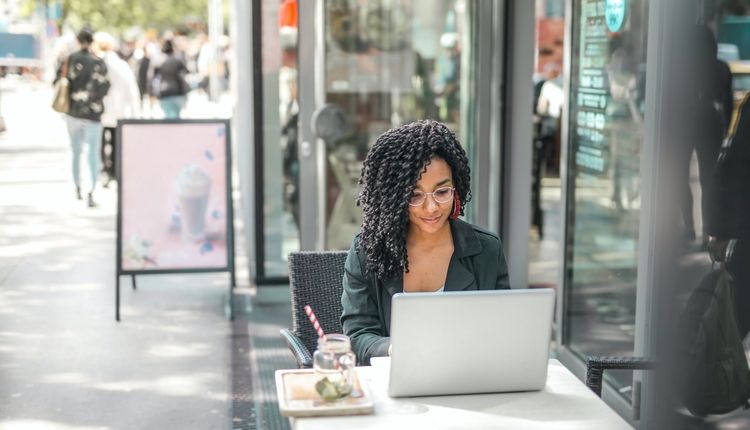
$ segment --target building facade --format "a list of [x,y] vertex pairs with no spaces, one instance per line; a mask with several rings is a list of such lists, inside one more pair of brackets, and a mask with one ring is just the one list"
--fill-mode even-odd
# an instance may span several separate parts
[[[263,289],[286,283],[286,254],[298,250],[347,249],[362,220],[355,202],[362,159],[379,134],[392,127],[428,117],[443,121],[458,135],[471,160],[473,198],[466,219],[501,234],[514,288],[549,286],[559,291],[555,329],[556,357],[583,379],[588,355],[659,356],[659,345],[673,334],[674,321],[663,316],[674,315],[712,264],[704,247],[712,233],[709,226],[712,162],[729,130],[731,113],[718,108],[720,96],[742,99],[744,81],[734,64],[743,61],[746,10],[741,2],[710,0],[521,0],[303,1],[257,0],[249,4],[233,3],[232,39],[237,41],[236,76],[252,76],[252,80],[234,81],[238,97],[235,126],[244,217],[247,244],[254,280]],[[603,398],[633,424],[656,425],[664,410],[654,373],[608,371]],[[701,65],[714,64],[716,51],[733,74],[734,88],[704,82],[725,82]],[[696,33],[705,34],[714,54],[703,55]],[[715,106],[708,114],[685,106]]]

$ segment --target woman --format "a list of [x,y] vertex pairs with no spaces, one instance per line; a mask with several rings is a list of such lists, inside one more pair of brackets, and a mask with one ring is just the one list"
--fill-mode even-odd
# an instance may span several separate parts
[[89,208],[96,206],[93,196],[96,186],[99,169],[100,144],[102,132],[101,117],[104,111],[103,99],[109,90],[110,85],[107,67],[103,60],[94,55],[90,48],[93,41],[93,30],[84,27],[76,36],[80,49],[69,56],[59,67],[55,81],[65,75],[69,82],[69,90],[70,106],[66,114],[66,121],[72,149],[72,171],[76,192],[77,199],[81,200],[80,159],[84,145],[88,146],[88,159],[90,178],[90,186],[87,199]]
[[154,92],[158,98],[166,119],[176,119],[180,118],[180,113],[186,102],[186,96],[189,90],[189,86],[185,78],[188,71],[185,64],[175,53],[173,42],[170,40],[164,40],[162,48],[162,52],[167,55],[164,60],[155,70],[154,85]]
[[379,137],[365,159],[360,182],[361,192],[357,203],[364,208],[361,232],[355,237],[345,264],[342,300],[343,311],[341,319],[344,333],[350,337],[354,351],[361,364],[369,364],[370,357],[389,355],[391,298],[395,293],[503,289],[509,288],[508,270],[501,243],[497,235],[457,219],[471,198],[469,163],[465,152],[452,132],[443,124],[433,121],[420,121],[387,131]]
[[107,188],[110,181],[115,180],[116,128],[118,119],[133,118],[140,116],[140,96],[135,76],[129,65],[116,52],[117,42],[110,34],[98,31],[94,36],[97,53],[106,64],[110,83],[110,88],[103,100],[104,110],[101,119],[103,130],[101,145],[101,159],[104,171],[107,175],[107,180],[103,186]]

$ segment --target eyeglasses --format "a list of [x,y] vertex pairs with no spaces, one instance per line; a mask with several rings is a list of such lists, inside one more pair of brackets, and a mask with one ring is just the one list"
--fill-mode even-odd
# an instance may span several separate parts
[[434,201],[439,204],[443,203],[447,203],[451,201],[453,197],[454,187],[441,187],[430,193],[426,193],[419,190],[414,190],[409,200],[409,206],[420,206],[425,202],[427,195],[432,195]]

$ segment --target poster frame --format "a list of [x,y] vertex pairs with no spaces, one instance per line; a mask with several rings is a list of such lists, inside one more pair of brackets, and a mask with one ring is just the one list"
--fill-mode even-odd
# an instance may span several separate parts
[[[136,275],[203,273],[228,272],[230,276],[230,281],[228,299],[226,310],[230,319],[234,319],[233,292],[236,285],[235,269],[234,230],[234,213],[232,197],[233,192],[232,183],[231,130],[231,121],[227,119],[132,119],[118,120],[116,128],[115,168],[117,183],[116,259],[116,292],[115,315],[116,321],[120,321],[120,282],[123,275],[131,276],[133,289],[136,289]],[[147,270],[141,269],[136,270],[123,268],[122,259],[122,229],[123,225],[122,206],[123,175],[122,166],[123,143],[122,136],[122,127],[128,125],[164,125],[166,124],[172,125],[195,124],[221,124],[225,126],[224,142],[225,148],[225,197],[226,205],[225,210],[226,218],[226,265],[217,267],[199,267],[152,269]]]

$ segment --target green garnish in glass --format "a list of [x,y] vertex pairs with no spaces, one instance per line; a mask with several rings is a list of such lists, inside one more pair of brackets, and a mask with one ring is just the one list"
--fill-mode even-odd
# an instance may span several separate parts
[[318,381],[315,386],[316,390],[321,397],[326,401],[333,401],[346,396],[350,394],[351,390],[342,390],[342,388],[348,388],[346,387],[339,387],[339,385],[332,382],[326,376],[324,378]]

